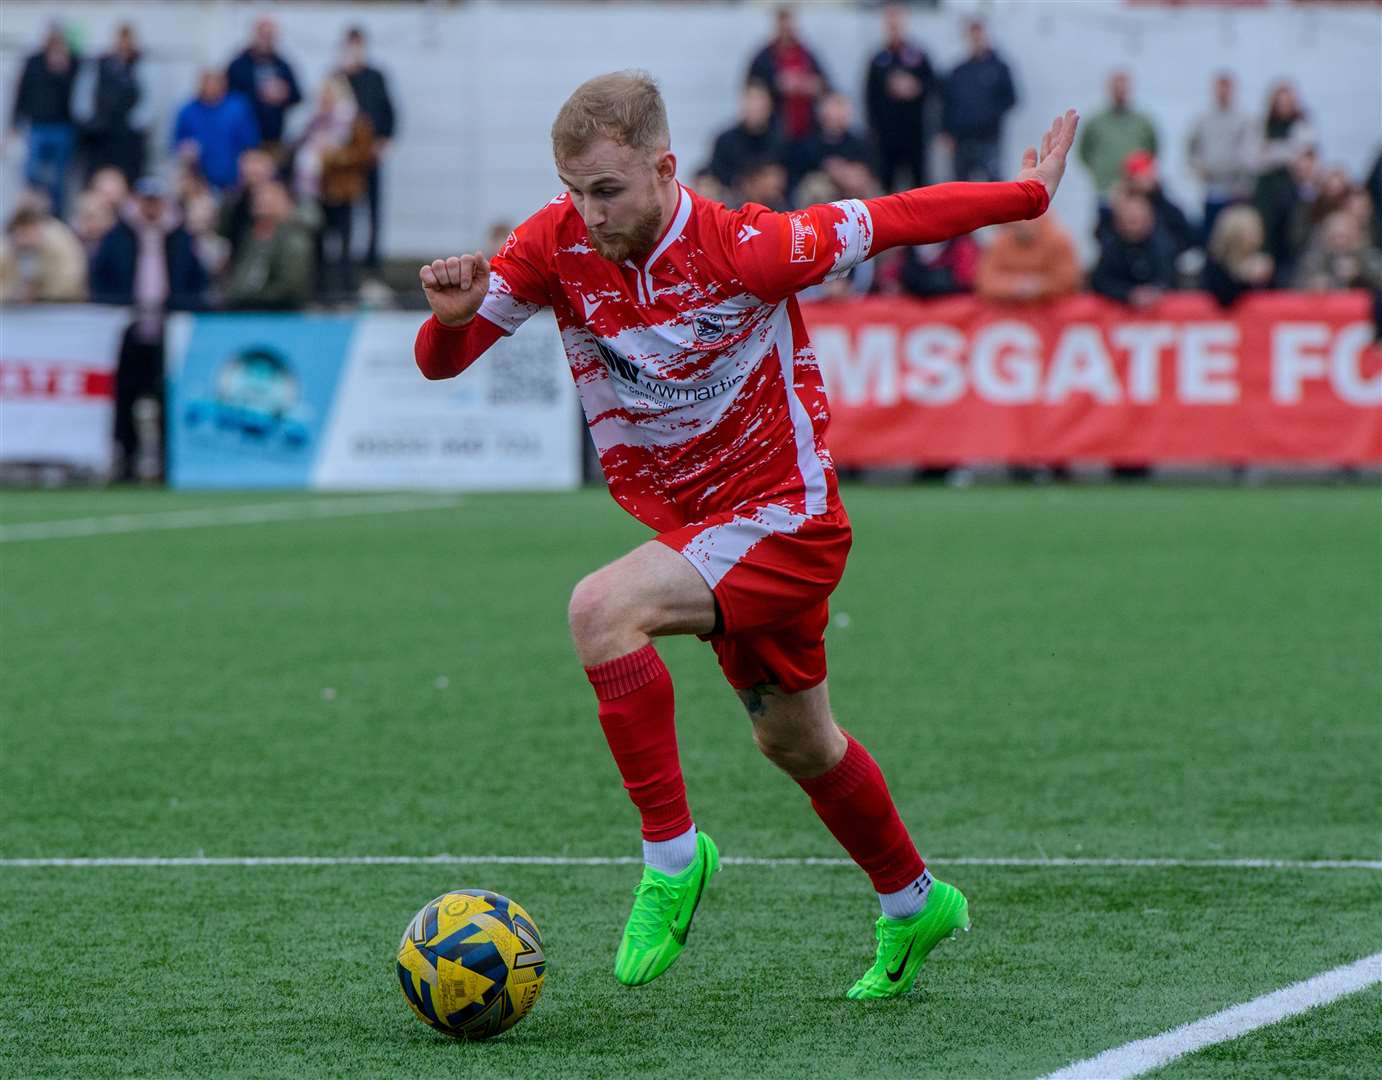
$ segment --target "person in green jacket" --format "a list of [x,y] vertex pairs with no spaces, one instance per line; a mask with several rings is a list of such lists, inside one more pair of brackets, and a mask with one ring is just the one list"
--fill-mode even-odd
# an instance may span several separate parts
[[271,310],[299,310],[310,300],[314,273],[314,241],[306,227],[296,219],[296,209],[292,197],[281,183],[269,181],[254,190],[252,208],[253,225],[245,239],[232,267],[224,298],[227,308]]
[[1094,180],[1101,208],[1107,206],[1111,190],[1121,177],[1122,165],[1130,153],[1141,150],[1155,156],[1158,148],[1157,131],[1151,119],[1130,107],[1131,84],[1129,74],[1123,70],[1115,70],[1109,78],[1110,105],[1087,122],[1078,145],[1078,156],[1090,171]]

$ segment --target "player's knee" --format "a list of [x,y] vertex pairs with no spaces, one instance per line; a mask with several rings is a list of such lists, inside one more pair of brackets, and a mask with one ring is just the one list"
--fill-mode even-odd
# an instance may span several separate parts
[[606,572],[598,571],[582,579],[572,591],[568,609],[568,620],[572,636],[581,652],[597,651],[600,641],[626,630],[631,620],[629,604]]

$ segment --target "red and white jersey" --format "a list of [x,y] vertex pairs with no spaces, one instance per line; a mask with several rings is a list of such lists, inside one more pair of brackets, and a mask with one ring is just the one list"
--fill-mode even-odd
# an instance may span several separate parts
[[[634,517],[660,532],[702,519],[713,513],[769,503],[795,514],[814,516],[832,509],[837,499],[835,472],[825,442],[829,411],[819,369],[794,295],[800,290],[846,272],[884,246],[964,232],[991,221],[1033,216],[1045,210],[1045,188],[1028,184],[950,185],[871,200],[848,200],[781,214],[753,204],[734,211],[679,186],[676,213],[651,253],[642,261],[614,264],[593,250],[583,219],[564,193],[518,227],[491,263],[489,290],[478,313],[489,326],[449,328],[431,319],[419,334],[418,365],[433,378],[457,373],[502,334],[511,334],[542,307],[553,308],[589,427],[612,494]],[[975,189],[974,193],[936,199],[941,189]],[[875,232],[881,215],[887,233],[881,245]]]

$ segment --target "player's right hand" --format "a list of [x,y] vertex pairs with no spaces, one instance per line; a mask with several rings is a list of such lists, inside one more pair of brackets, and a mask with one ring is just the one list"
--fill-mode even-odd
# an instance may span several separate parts
[[488,290],[490,266],[483,253],[477,251],[463,256],[435,260],[420,267],[420,280],[431,309],[438,320],[446,325],[459,326],[469,322],[477,313]]

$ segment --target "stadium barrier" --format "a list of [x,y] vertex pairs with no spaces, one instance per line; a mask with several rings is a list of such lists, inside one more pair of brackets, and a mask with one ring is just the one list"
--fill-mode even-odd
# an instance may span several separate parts
[[555,322],[550,316],[532,320],[519,335],[500,340],[482,362],[452,381],[428,382],[417,373],[412,342],[424,316],[413,312],[348,315],[288,315],[254,314],[178,316],[169,322],[167,430],[170,486],[182,488],[266,487],[339,489],[440,488],[459,490],[568,489],[581,484],[583,428]]
[[[1275,293],[1249,298],[1227,312],[1200,294],[1176,294],[1141,313],[1084,294],[1046,307],[993,305],[968,297],[925,302],[885,298],[803,305],[833,405],[830,447],[842,466],[867,467],[974,462],[1268,463],[1289,465],[1382,463],[1382,351],[1373,343],[1368,295]],[[418,376],[411,356],[417,312],[354,315],[178,315],[169,321],[167,433],[170,483],[178,487],[557,489],[580,484],[583,435],[571,380],[551,318],[534,320],[458,379],[430,384]],[[109,472],[115,366],[127,310],[77,305],[4,309],[0,314],[0,463],[53,463],[101,476]]]
[[113,454],[112,429],[116,361],[129,314],[125,309],[82,305],[7,307],[0,311],[0,465],[52,464],[80,473],[104,476],[111,471]]
[[805,318],[821,364],[832,408],[829,444],[837,463],[854,468],[975,462],[1251,463],[1360,465],[1382,462],[1382,350],[1374,342],[1371,299],[1366,293],[1267,293],[1249,297],[1226,311],[1205,294],[1180,292],[1141,312],[1086,294],[1048,305],[997,305],[969,297],[925,301],[880,298],[804,305]]

